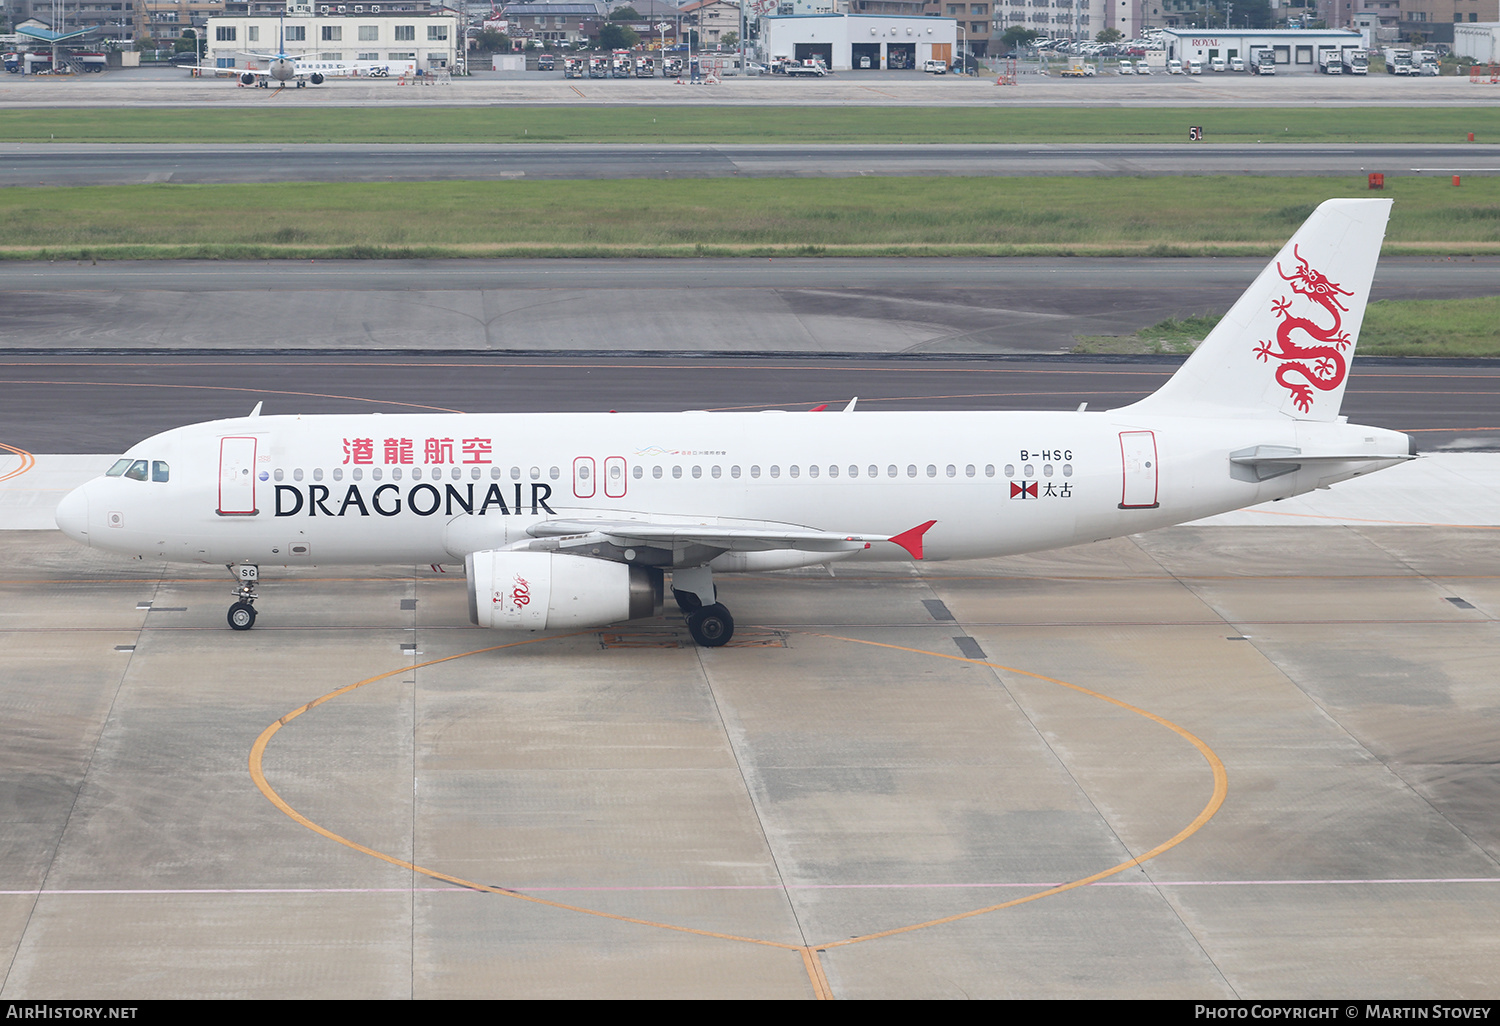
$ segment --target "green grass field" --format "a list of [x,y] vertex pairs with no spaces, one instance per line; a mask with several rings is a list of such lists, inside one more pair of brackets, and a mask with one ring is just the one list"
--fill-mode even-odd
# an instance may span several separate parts
[[[1363,181],[1321,178],[935,178],[765,179],[223,185],[165,185],[0,190],[0,255],[27,259],[433,257],[473,256],[1080,255],[1256,255],[1273,253],[1321,201],[1332,196],[1367,195]],[[1396,200],[1385,252],[1459,254],[1500,252],[1500,178],[1477,178],[1457,189],[1445,178],[1388,178],[1385,195]]]
[[999,95],[994,107],[887,107],[667,106],[426,108],[422,107],[215,109],[63,109],[0,111],[0,137],[12,142],[251,143],[500,143],[504,142],[629,143],[1029,143],[1186,142],[1189,126],[1203,126],[1207,143],[1312,142],[1462,143],[1471,131],[1481,143],[1500,141],[1500,108],[1460,109],[1408,108],[1126,108],[1107,106],[1049,109],[1008,106]]

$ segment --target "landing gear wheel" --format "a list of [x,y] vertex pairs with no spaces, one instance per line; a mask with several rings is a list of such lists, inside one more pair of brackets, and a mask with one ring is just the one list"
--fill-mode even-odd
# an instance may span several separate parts
[[687,617],[687,626],[696,644],[705,647],[719,647],[724,645],[733,637],[734,625],[732,617],[725,606],[716,603],[701,608]]
[[227,617],[229,626],[236,631],[244,631],[252,628],[256,618],[256,612],[253,606],[245,602],[237,602],[230,607]]

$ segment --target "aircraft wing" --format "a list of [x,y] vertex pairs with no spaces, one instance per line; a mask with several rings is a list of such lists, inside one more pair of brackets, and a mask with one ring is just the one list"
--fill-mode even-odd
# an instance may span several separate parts
[[921,537],[935,520],[893,536],[883,534],[825,532],[796,525],[767,522],[739,522],[724,524],[711,519],[698,522],[671,522],[619,520],[565,519],[547,521],[528,528],[528,535],[539,538],[555,538],[579,535],[596,535],[622,546],[666,546],[699,545],[723,550],[744,552],[786,550],[835,553],[858,551],[876,542],[895,542],[917,558],[922,557]]

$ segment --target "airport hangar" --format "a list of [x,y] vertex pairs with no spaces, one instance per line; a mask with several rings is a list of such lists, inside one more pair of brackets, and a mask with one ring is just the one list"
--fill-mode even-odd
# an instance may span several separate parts
[[870,57],[871,68],[920,68],[927,60],[941,60],[952,64],[957,37],[957,22],[953,19],[886,15],[814,14],[785,16],[769,15],[761,19],[763,44],[768,54],[792,57],[800,61],[821,57],[828,70],[852,70],[860,57]]
[[1169,29],[1164,30],[1168,58],[1201,60],[1205,65],[1214,58],[1230,59],[1237,56],[1250,63],[1258,53],[1268,50],[1274,53],[1277,70],[1292,73],[1314,73],[1318,71],[1318,51],[1325,50],[1365,49],[1365,43],[1360,33],[1348,30],[1292,29]]

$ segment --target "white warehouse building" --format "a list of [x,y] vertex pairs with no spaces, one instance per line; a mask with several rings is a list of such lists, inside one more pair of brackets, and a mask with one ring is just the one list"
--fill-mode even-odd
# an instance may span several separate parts
[[942,60],[952,64],[957,38],[957,22],[953,19],[918,16],[840,14],[815,14],[792,16],[767,15],[761,18],[761,38],[766,56],[786,56],[798,60],[821,58],[830,70],[851,70],[860,58],[869,58],[871,69],[921,68],[927,60]]
[[348,4],[288,7],[286,16],[215,15],[207,20],[204,63],[227,69],[265,65],[245,52],[276,53],[282,42],[279,34],[285,26],[284,51],[310,61],[413,61],[424,71],[453,68],[462,54],[457,18],[452,12],[432,13],[407,11],[400,13],[383,12],[379,4]]
[[1168,57],[1180,60],[1197,59],[1207,66],[1214,57],[1226,60],[1237,57],[1251,63],[1262,50],[1272,52],[1278,72],[1301,73],[1318,72],[1318,50],[1362,49],[1364,44],[1360,33],[1347,30],[1290,29],[1172,29],[1164,29]]

